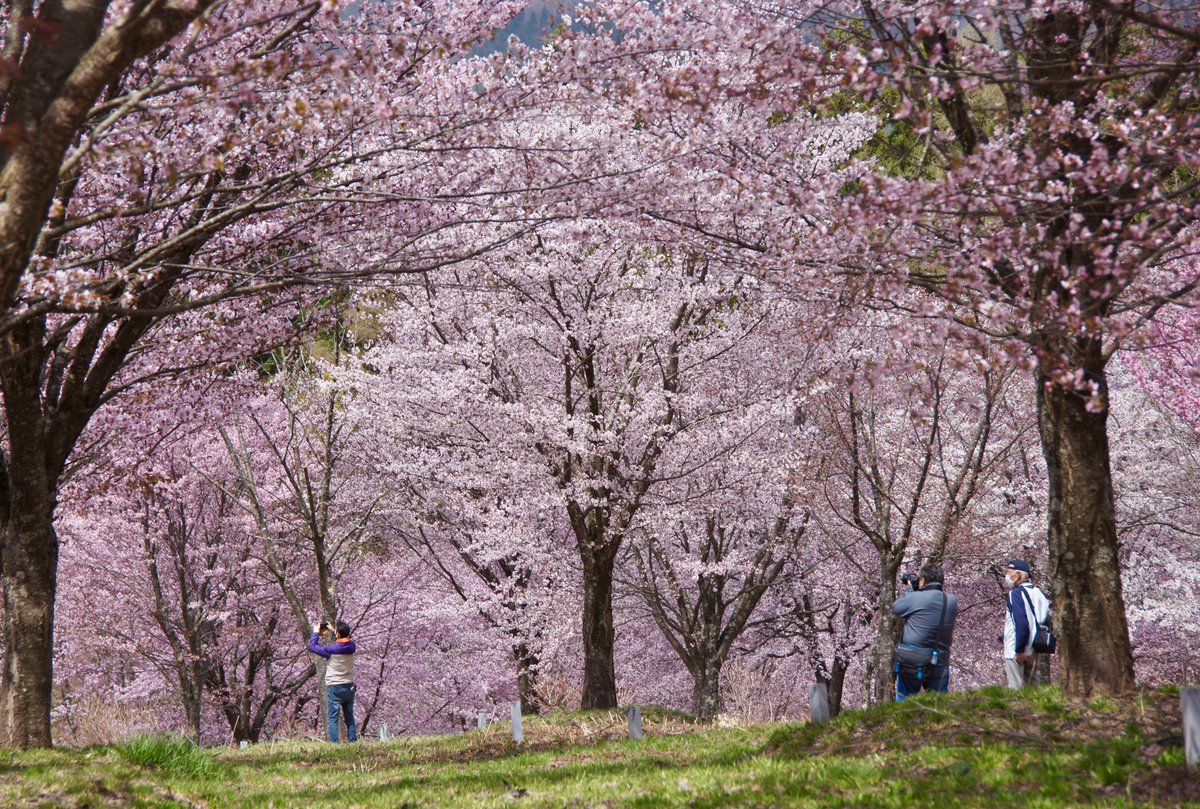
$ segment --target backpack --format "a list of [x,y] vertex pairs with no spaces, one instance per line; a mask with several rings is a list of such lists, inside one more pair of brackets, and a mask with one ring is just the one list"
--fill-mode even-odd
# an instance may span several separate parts
[[1049,624],[1049,611],[1047,611],[1047,623],[1037,621],[1036,611],[1026,589],[1022,586],[1020,590],[1036,623],[1036,630],[1033,637],[1032,650],[1036,653],[1043,653],[1052,654],[1056,651],[1057,639]]

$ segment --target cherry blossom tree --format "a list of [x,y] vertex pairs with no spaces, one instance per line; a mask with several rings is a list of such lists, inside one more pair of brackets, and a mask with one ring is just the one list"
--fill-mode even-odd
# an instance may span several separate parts
[[1198,586],[1196,548],[1200,511],[1195,482],[1200,462],[1200,444],[1193,426],[1175,412],[1181,392],[1172,385],[1147,389],[1142,355],[1127,354],[1117,363],[1113,373],[1113,454],[1123,575],[1128,583],[1128,609],[1136,668],[1140,682],[1184,682],[1194,678],[1198,663],[1194,652]]
[[853,531],[866,543],[867,555],[846,542],[847,561],[864,564],[877,595],[877,635],[864,667],[869,702],[890,700],[892,649],[900,624],[889,608],[897,596],[897,578],[903,566],[945,561],[949,545],[969,522],[979,493],[1000,474],[1022,433],[1021,408],[1013,407],[1008,389],[1011,371],[992,367],[986,357],[959,356],[953,346],[935,339],[921,343],[896,340],[892,317],[865,319],[857,334],[849,329],[830,355],[830,380],[820,398],[819,412],[829,431],[830,474],[825,483],[827,508],[815,516],[836,535]]
[[[524,714],[538,714],[547,702],[538,688],[542,640],[548,631],[551,618],[562,604],[550,582],[566,577],[555,555],[530,544],[554,536],[554,525],[521,526],[521,515],[513,512],[525,505],[521,500],[510,506],[497,497],[494,489],[488,491],[489,504],[470,515],[449,512],[442,488],[411,487],[411,497],[400,498],[398,503],[411,504],[408,519],[397,519],[394,529],[428,572],[440,578],[466,603],[474,606],[485,623],[507,636],[516,673],[517,692]],[[487,518],[494,508],[504,515],[498,520]],[[505,537],[521,537],[521,543],[506,542]],[[400,448],[389,444],[391,453]]]
[[[913,314],[910,329],[919,334],[933,317],[950,322],[971,346],[981,334],[1028,363],[1035,383],[1049,489],[1048,529],[1051,588],[1066,641],[1060,650],[1066,691],[1078,696],[1121,693],[1133,685],[1133,667],[1123,603],[1107,427],[1107,366],[1115,351],[1138,342],[1144,325],[1196,300],[1196,277],[1175,271],[1196,252],[1196,127],[1197,31],[1191,3],[1134,7],[1120,2],[1001,2],[717,4],[611,2],[595,6],[595,28],[623,31],[595,50],[609,57],[586,62],[636,105],[649,130],[702,131],[730,99],[740,104],[742,128],[723,141],[699,144],[723,191],[740,203],[708,205],[673,192],[642,202],[648,214],[743,252],[763,273],[789,272],[813,296],[901,309]],[[786,170],[788,150],[763,149],[775,139],[774,124],[795,122],[814,109],[843,111],[858,105],[877,114],[879,147],[859,154],[859,173],[835,186],[804,182]],[[687,58],[691,50],[740,54],[739,70]],[[829,215],[806,203],[829,201]],[[912,298],[913,285],[933,293]]]
[[931,179],[881,178],[871,183],[860,222],[890,222],[898,228],[887,245],[867,239],[885,254],[881,276],[927,286],[947,301],[942,316],[1024,350],[1032,361],[1049,487],[1049,556],[1051,589],[1063,638],[1060,650],[1064,689],[1072,695],[1117,694],[1133,686],[1133,669],[1122,589],[1108,432],[1110,358],[1166,309],[1195,300],[1196,278],[1171,271],[1174,262],[1195,252],[1197,126],[1195,109],[1197,38],[1193,8],[1177,4],[1142,9],[1115,3],[963,3],[948,4],[863,4],[853,57],[862,66],[853,84],[887,106],[895,123],[926,143],[919,159],[937,167]]
[[721,671],[748,631],[762,618],[758,609],[768,592],[806,567],[802,558],[812,475],[807,459],[815,457],[816,433],[805,430],[797,402],[810,346],[788,344],[788,327],[805,312],[774,288],[746,289],[736,300],[739,318],[755,313],[761,325],[728,347],[719,363],[709,363],[702,374],[687,374],[687,390],[694,399],[702,393],[712,402],[705,413],[685,416],[693,427],[672,442],[657,466],[663,481],[650,491],[618,568],[618,582],[639,597],[642,607],[686,667],[693,681],[691,707],[696,716],[712,721],[721,711]]
[[[225,494],[203,485],[199,500],[169,503],[160,495],[146,495],[141,522],[145,575],[134,580],[148,582],[154,605],[150,613],[167,643],[170,654],[156,659],[166,677],[173,674],[193,738],[199,743],[203,737],[202,718],[206,688],[222,695],[222,709],[235,740],[256,741],[276,700],[289,697],[312,675],[311,670],[301,670],[292,683],[271,683],[261,704],[252,705],[257,677],[262,670],[269,679],[273,665],[263,665],[277,648],[278,610],[260,603],[231,621],[225,610],[238,594],[250,594],[251,586],[235,577],[244,573],[250,545],[242,543],[232,558],[221,552],[233,544],[220,522],[229,516],[231,507]],[[226,622],[256,635],[244,655],[217,656],[220,645],[229,646],[228,638],[218,639],[217,634]],[[144,654],[154,647],[137,639],[118,635],[116,640],[136,646]],[[112,631],[102,627],[97,634],[103,638]],[[123,593],[123,600],[132,601],[133,593]],[[240,658],[246,662],[243,668],[235,664]]]
[[[358,304],[361,321],[357,328],[368,348],[355,362],[327,368],[333,383],[347,390],[345,403],[359,427],[354,445],[359,465],[381,491],[379,540],[389,546],[389,553],[419,567],[440,609],[470,612],[504,639],[513,664],[518,694],[526,711],[536,712],[544,702],[538,686],[542,648],[555,632],[556,618],[575,607],[561,602],[572,576],[563,566],[564,528],[530,485],[538,471],[527,457],[515,453],[488,418],[487,380],[471,376],[476,347],[468,341],[479,313],[471,307],[480,300],[470,293],[460,298],[458,287],[476,288],[471,274],[455,273],[444,292],[434,278],[406,290],[394,288],[379,296],[364,295]],[[444,605],[447,597],[461,601],[458,609]]]
[[[309,640],[314,623],[346,619],[338,594],[339,583],[372,519],[377,498],[356,499],[346,451],[348,435],[353,430],[341,417],[337,391],[313,401],[297,400],[294,392],[276,391],[276,396],[254,408],[244,429],[239,423],[235,439],[232,430],[224,426],[218,428],[235,473],[233,485],[213,482],[231,500],[243,508],[252,521],[263,563],[287,606],[295,645],[303,649]],[[325,668],[323,659],[316,663],[318,717],[326,715]],[[293,371],[286,371],[291,386],[302,382]],[[318,609],[310,608],[309,591],[315,591]]]
[[[454,224],[477,231],[456,245],[468,254],[507,236],[492,229],[481,242],[478,211],[450,211],[443,189],[479,176],[449,168],[447,135],[482,125],[496,108],[480,97],[480,79],[500,61],[454,60],[515,10],[510,4],[488,2],[416,6],[364,5],[345,16],[332,4],[290,3],[265,11],[229,4],[86,3],[69,6],[53,1],[12,5],[3,22],[6,58],[0,98],[4,142],[0,220],[0,344],[6,445],[0,478],[5,606],[5,668],[0,684],[0,736],[16,747],[48,745],[57,538],[52,525],[59,487],[78,441],[96,412],[145,375],[176,374],[212,360],[213,346],[196,335],[224,333],[227,343],[260,351],[280,341],[298,295],[282,292],[291,285],[432,266],[445,260]],[[361,228],[365,203],[377,209],[372,223],[394,225],[398,242],[364,258],[337,249]],[[186,323],[196,326],[189,355],[181,341],[155,365],[146,360],[147,341]],[[180,320],[181,311],[209,307],[205,317]],[[282,318],[263,317],[263,311],[283,306]],[[381,215],[384,203],[405,212]]]
[[[857,569],[840,558],[848,549],[839,547],[836,540],[825,534],[818,542],[810,543],[810,548],[820,543],[824,556],[805,566],[805,575],[787,582],[767,609],[772,618],[768,631],[763,633],[768,659],[803,663],[818,683],[826,687],[831,715],[837,715],[842,710],[846,693],[846,679],[851,667],[872,646],[877,600]],[[832,555],[828,553],[830,546],[838,548]]]
[[[102,486],[84,478],[71,484],[72,504],[61,514],[60,531],[65,541],[64,574],[69,586],[58,598],[65,623],[59,630],[60,641],[96,654],[102,648],[117,666],[147,665],[176,696],[187,726],[196,740],[222,738],[216,730],[203,728],[204,713],[215,710],[228,726],[229,739],[257,741],[280,706],[290,704],[315,673],[299,642],[286,642],[287,613],[280,598],[271,598],[272,579],[257,559],[252,526],[227,490],[235,475],[213,433],[202,425],[190,424],[159,437],[153,453],[138,452],[135,439],[152,437],[146,432],[132,434],[104,446],[106,479]],[[62,680],[71,678],[78,662],[68,653],[62,662]],[[93,619],[81,628],[73,618],[81,612]]]
[[[433,281],[422,296],[409,295],[407,304],[425,319],[423,337],[376,345],[364,358],[365,368],[404,370],[418,344],[431,354],[439,376],[397,376],[405,406],[452,420],[454,465],[466,465],[465,447],[483,459],[505,458],[504,464],[471,473],[501,519],[506,508],[493,491],[521,491],[527,509],[546,511],[568,528],[583,571],[584,707],[613,707],[616,699],[612,606],[614,575],[620,551],[660,476],[659,464],[668,445],[728,407],[710,383],[701,381],[762,324],[761,315],[737,303],[743,299],[742,280],[699,256],[677,255],[652,242],[634,241],[617,225],[594,222],[543,234],[536,243],[472,274]],[[396,385],[389,376],[361,377],[361,386]],[[370,405],[379,412],[381,394],[373,392]]]
[[791,505],[785,501],[767,513],[767,522],[775,514],[774,524],[762,525],[763,517],[757,514],[746,520],[742,514],[713,511],[698,523],[680,517],[673,531],[670,527],[659,528],[666,536],[651,535],[630,545],[633,573],[632,588],[641,596],[651,617],[694,678],[692,709],[697,717],[712,721],[721,712],[720,681],[722,668],[750,623],[762,598],[793,562],[804,527],[803,519],[794,517]]

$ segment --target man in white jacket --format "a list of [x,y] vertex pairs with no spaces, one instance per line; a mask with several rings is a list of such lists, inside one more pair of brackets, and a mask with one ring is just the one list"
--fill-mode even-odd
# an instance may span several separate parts
[[1026,561],[1020,559],[1009,561],[1004,586],[1009,589],[1003,638],[1004,650],[1004,666],[1008,688],[1019,689],[1030,684],[1035,669],[1036,657],[1032,647],[1038,623],[1048,623],[1050,604],[1044,593],[1030,581],[1031,577],[1030,568]]

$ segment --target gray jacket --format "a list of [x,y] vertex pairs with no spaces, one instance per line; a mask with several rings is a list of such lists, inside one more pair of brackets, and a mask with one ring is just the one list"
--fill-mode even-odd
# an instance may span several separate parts
[[940,635],[938,635],[939,619],[942,613],[943,601],[942,584],[929,582],[922,590],[907,593],[896,600],[891,607],[893,613],[905,619],[902,642],[915,646],[939,650],[942,664],[949,664],[949,653],[958,607],[956,597],[945,593],[945,616]]

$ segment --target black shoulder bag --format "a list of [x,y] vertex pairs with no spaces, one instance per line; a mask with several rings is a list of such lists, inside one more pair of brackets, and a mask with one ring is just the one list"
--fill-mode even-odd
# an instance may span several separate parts
[[[1033,637],[1032,648],[1035,653],[1042,653],[1053,654],[1056,649],[1057,640],[1049,624],[1037,621],[1036,611],[1025,587],[1021,585],[1019,589],[1027,604],[1036,624],[1036,630]],[[1049,613],[1046,618],[1049,620]]]

